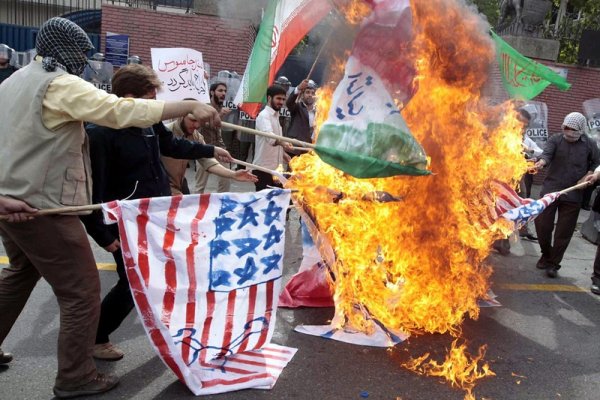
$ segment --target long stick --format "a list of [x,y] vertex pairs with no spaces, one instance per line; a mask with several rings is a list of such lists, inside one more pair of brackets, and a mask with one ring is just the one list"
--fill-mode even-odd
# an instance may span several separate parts
[[243,161],[235,159],[234,158],[232,163],[233,163],[245,166],[246,167],[251,170],[258,170],[278,177],[283,177],[283,175],[279,172],[263,167]]
[[285,137],[262,131],[225,122],[222,122],[220,126],[234,130],[237,130],[251,134],[265,137],[281,141],[290,143],[297,146],[313,149],[315,148],[315,145],[307,142],[300,141],[296,139]]
[[322,46],[317,54],[315,59],[307,75],[306,80],[309,80],[312,74],[321,55],[321,54],[328,43],[333,31],[333,27],[329,32],[328,35],[324,41]]
[[559,192],[561,195],[569,192],[587,187],[591,185],[591,183],[589,182],[583,182],[578,184],[577,184],[568,188],[564,189]]

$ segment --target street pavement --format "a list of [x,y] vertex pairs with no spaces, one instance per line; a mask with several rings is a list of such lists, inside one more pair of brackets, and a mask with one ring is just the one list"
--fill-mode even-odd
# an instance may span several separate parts
[[[492,252],[488,262],[493,267],[492,287],[503,307],[482,308],[478,320],[467,319],[463,326],[463,334],[472,353],[482,345],[487,344],[486,359],[497,376],[484,379],[473,391],[477,399],[600,399],[600,297],[589,293],[591,269],[596,247],[583,238],[578,229],[571,242],[557,279],[550,279],[534,267],[540,252],[536,242],[524,241],[512,245],[512,253],[506,257]],[[333,317],[333,308],[322,309],[279,309],[273,342],[299,349],[272,390],[249,390],[205,397],[209,399],[390,399],[395,400],[464,399],[464,392],[445,383],[439,378],[420,376],[400,366],[410,358],[429,352],[440,361],[453,339],[448,335],[415,335],[391,350],[357,346],[305,335],[292,331],[298,324],[325,324]],[[56,344],[59,321],[57,304],[48,284],[41,280],[2,348],[16,355],[10,366],[0,366],[0,399],[50,399],[56,368]],[[157,357],[148,340],[137,315],[134,311],[110,339],[127,353],[123,360],[116,362],[97,362],[99,371],[116,373],[121,379],[120,386],[95,399],[185,399],[195,397]],[[301,260],[301,235],[297,214],[292,212],[286,234],[285,281],[296,272]],[[116,273],[111,270],[112,258],[103,249],[93,247],[100,269],[103,295],[116,282]],[[252,185],[235,183],[232,190],[252,190]],[[0,246],[0,264],[7,264],[4,250]],[[586,220],[590,213],[581,211],[580,223]]]

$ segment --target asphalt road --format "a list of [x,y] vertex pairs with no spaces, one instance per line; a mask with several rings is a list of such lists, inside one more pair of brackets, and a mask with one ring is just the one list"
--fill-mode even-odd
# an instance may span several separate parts
[[[596,247],[576,233],[567,253],[558,279],[550,280],[535,268],[540,249],[536,243],[524,241],[507,257],[494,253],[488,259],[494,270],[492,287],[503,307],[482,309],[478,321],[468,320],[464,323],[464,336],[473,352],[482,344],[488,344],[486,359],[497,376],[483,380],[474,390],[477,399],[600,399],[600,297],[589,293],[591,269]],[[325,324],[332,317],[333,309],[309,309],[289,310],[279,309],[273,342],[299,349],[272,390],[249,390],[206,397],[212,399],[359,399],[368,394],[368,399],[463,399],[465,393],[434,378],[416,375],[400,366],[408,357],[430,352],[440,360],[453,339],[447,335],[428,335],[413,337],[390,350],[356,346],[297,333],[292,330],[297,324]],[[51,399],[56,367],[56,343],[58,328],[58,308],[48,284],[41,280],[2,348],[15,354],[15,360],[8,366],[0,367],[0,399]],[[115,390],[93,398],[104,399],[184,399],[195,397],[157,357],[149,343],[137,315],[133,312],[111,339],[126,352],[125,359],[115,363],[98,362],[99,370],[118,374],[122,381]],[[300,228],[293,213],[286,234],[285,279],[297,271],[301,255]],[[102,289],[105,294],[116,280],[116,272],[101,270]],[[95,248],[98,263],[110,263],[111,257],[101,249]],[[0,263],[6,263],[3,250],[0,246]],[[582,211],[580,221],[586,220],[588,212]],[[243,190],[245,185],[236,185],[237,190]]]

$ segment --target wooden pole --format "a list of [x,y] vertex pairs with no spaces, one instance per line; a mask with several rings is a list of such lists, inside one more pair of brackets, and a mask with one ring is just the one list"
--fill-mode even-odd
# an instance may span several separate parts
[[591,183],[589,182],[584,182],[577,184],[568,188],[559,191],[560,195],[576,190],[582,189],[591,185]]
[[[93,204],[91,205],[64,207],[49,209],[40,210],[35,213],[31,213],[32,217],[61,214],[66,214],[71,213],[93,211],[102,209],[102,204]],[[4,220],[8,219],[8,215],[0,215],[0,220]]]
[[265,168],[254,164],[248,163],[244,161],[233,159],[232,163],[242,165],[246,167],[251,170],[258,170],[276,176],[280,178],[286,179],[280,172]]
[[333,27],[329,32],[320,49],[316,56],[316,57],[307,75],[306,80],[309,80],[313,73],[317,63],[324,49],[327,45],[330,38],[333,32]]
[[290,143],[294,145],[306,148],[313,149],[316,147],[314,144],[301,141],[291,138],[285,137],[262,131],[225,122],[222,122],[220,126],[234,130],[237,130],[251,134],[265,137],[281,141]]

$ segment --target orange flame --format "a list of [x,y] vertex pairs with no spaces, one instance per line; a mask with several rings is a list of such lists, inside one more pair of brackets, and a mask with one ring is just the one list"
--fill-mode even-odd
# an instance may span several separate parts
[[495,372],[491,371],[487,363],[480,364],[485,354],[486,346],[479,347],[478,356],[472,357],[467,353],[465,344],[457,345],[458,340],[454,340],[452,344],[445,361],[441,364],[433,360],[425,361],[430,357],[429,353],[403,364],[407,368],[414,371],[419,374],[443,377],[453,386],[459,387],[467,391],[465,400],[475,400],[472,391],[477,380],[481,379],[488,376],[495,376]]
[[[335,251],[336,261],[331,267],[335,274],[335,316],[332,323],[370,333],[375,328],[373,318],[388,328],[415,334],[430,333],[448,333],[459,337],[464,317],[479,318],[478,299],[487,297],[491,269],[485,262],[493,241],[503,236],[510,228],[501,222],[491,225],[484,222],[493,201],[490,186],[493,179],[515,184],[528,166],[521,153],[522,127],[513,104],[491,105],[481,94],[494,58],[493,45],[482,20],[454,0],[412,1],[415,36],[413,50],[419,89],[402,113],[415,138],[422,144],[431,160],[430,167],[434,174],[428,177],[399,176],[385,179],[356,179],[326,164],[313,153],[294,158],[292,164],[295,174],[288,184],[295,189],[298,200],[308,208]],[[465,348],[453,345],[448,360],[438,368],[422,368],[423,373],[442,375],[467,391],[468,397],[476,380],[493,374],[488,368],[476,369],[480,357],[467,357]],[[327,116],[331,103],[331,87],[319,91],[318,112],[322,121]],[[362,195],[379,191],[387,192],[403,200],[385,203],[366,200]],[[321,188],[352,195],[335,202]]]
[[355,25],[361,22],[365,17],[369,15],[371,11],[371,7],[363,0],[331,0],[338,10],[345,18],[348,23],[352,25]]

